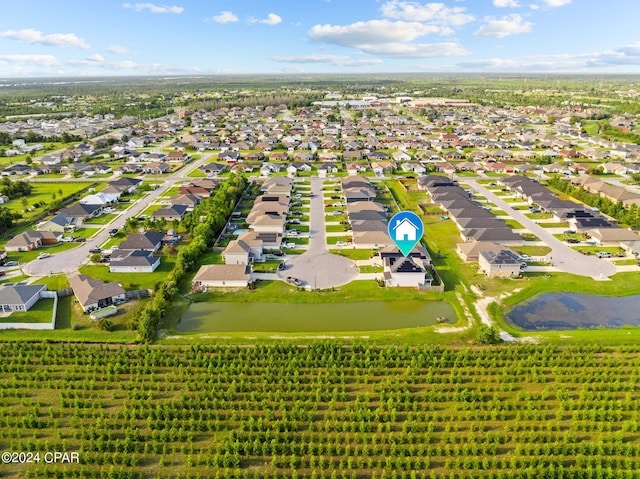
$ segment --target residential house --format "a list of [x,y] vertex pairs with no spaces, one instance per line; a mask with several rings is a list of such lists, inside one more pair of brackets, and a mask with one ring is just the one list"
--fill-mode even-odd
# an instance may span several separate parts
[[143,171],[147,174],[167,174],[172,170],[169,164],[162,162],[152,162],[145,166]]
[[48,231],[58,233],[63,233],[74,229],[79,226],[78,224],[73,221],[73,218],[66,215],[62,213],[58,213],[52,218],[48,220],[41,221],[37,226],[37,231]]
[[115,204],[117,203],[121,193],[111,192],[113,193],[104,192],[104,190],[99,192],[87,195],[80,199],[79,202],[80,204],[91,205],[96,205],[105,206]]
[[338,172],[338,168],[337,165],[328,163],[324,163],[319,165],[317,169],[319,178],[325,178],[330,175]]
[[141,250],[137,249],[116,249],[112,251],[111,260],[109,264],[109,271],[115,273],[152,273],[160,264],[160,256],[154,256],[152,251]]
[[199,169],[205,173],[210,176],[217,176],[221,173],[225,171],[227,167],[225,164],[215,163],[209,163],[199,167]]
[[192,211],[195,207],[195,206],[201,202],[201,198],[197,196],[190,194],[180,194],[171,196],[169,200],[172,205],[183,205],[187,206],[187,211]]
[[76,219],[75,221],[81,220],[83,221],[87,219],[95,218],[101,215],[103,211],[102,205],[90,204],[81,204],[77,203],[68,207],[63,208],[58,211],[72,218]]
[[140,250],[153,252],[160,251],[162,239],[165,235],[161,232],[147,232],[143,233],[129,234],[125,240],[121,242],[117,249],[121,250]]
[[411,256],[404,257],[403,255],[389,256],[384,259],[384,278],[386,287],[420,287],[431,284],[433,280],[432,275],[427,272],[424,266],[417,261]]
[[187,205],[172,205],[167,207],[163,207],[153,212],[152,215],[153,220],[164,219],[167,221],[179,220],[180,221],[183,219],[187,211]]
[[497,251],[486,250],[479,253],[479,269],[489,277],[505,278],[518,277],[521,273],[521,261],[516,253],[511,250],[504,249]]
[[204,265],[200,267],[193,280],[193,289],[199,291],[214,287],[247,287],[251,278],[251,266],[243,264],[213,264],[209,265]]
[[76,273],[68,276],[70,286],[79,303],[85,312],[93,311],[126,300],[125,291],[119,283],[115,282],[106,283],[101,280],[96,280],[84,275]]
[[62,236],[62,232],[40,231],[29,230],[14,236],[5,244],[5,250],[19,252],[30,251],[38,248],[44,245],[49,245],[58,243]]
[[42,293],[46,291],[46,285],[36,285],[19,283],[13,284],[4,284],[0,285],[0,312],[4,313],[17,312],[26,312],[42,297]]

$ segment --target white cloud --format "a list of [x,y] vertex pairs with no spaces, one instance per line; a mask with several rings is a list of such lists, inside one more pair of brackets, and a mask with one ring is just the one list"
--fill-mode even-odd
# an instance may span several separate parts
[[117,45],[112,45],[107,48],[107,52],[114,54],[120,55],[127,54],[131,53],[129,49],[123,46]]
[[492,71],[561,71],[584,72],[612,68],[619,70],[620,66],[636,66],[640,64],[640,43],[634,43],[616,49],[599,52],[576,54],[560,54],[541,56],[531,56],[515,59],[492,58],[458,63],[458,66],[465,69]]
[[266,18],[262,19],[253,18],[253,17],[249,18],[249,23],[258,23],[265,24],[270,26],[274,26],[277,25],[282,22],[282,18],[278,15],[274,13],[269,13]]
[[570,4],[572,0],[542,0],[544,4],[545,4],[550,7],[559,7]]
[[347,56],[326,54],[310,54],[312,55],[294,56],[276,56],[272,57],[273,60],[278,62],[299,64],[310,63],[327,63],[339,66],[365,66],[379,64],[383,61],[379,59],[373,59],[355,60]]
[[441,43],[423,44],[392,43],[381,45],[370,45],[361,47],[362,51],[374,55],[393,58],[432,58],[437,57],[460,56],[469,55],[468,51],[456,43],[450,42],[445,42]]
[[309,32],[309,38],[315,41],[334,44],[342,46],[360,48],[364,45],[384,44],[395,42],[407,42],[428,34],[441,32],[441,28],[437,26],[427,25],[417,22],[409,22],[382,20],[363,21],[344,26],[332,25],[314,25]]
[[174,6],[158,5],[151,3],[135,3],[137,4],[124,3],[122,8],[131,9],[137,12],[148,10],[152,13],[157,14],[162,13],[179,14],[185,11],[183,7]]
[[459,26],[470,22],[474,20],[473,16],[466,13],[466,8],[462,7],[455,7],[451,8],[442,3],[428,3],[422,4],[418,2],[411,2],[392,0],[382,5],[381,10],[382,14],[386,17],[401,20],[423,22],[429,22],[441,24]]
[[34,64],[36,65],[47,66],[49,67],[58,64],[58,60],[55,56],[51,55],[25,54],[11,54],[9,55],[0,55],[0,62],[13,63]]
[[493,0],[493,4],[495,7],[502,8],[508,7],[515,8],[520,6],[520,4],[516,1],[518,0]]
[[23,29],[21,30],[8,30],[0,33],[0,37],[4,37],[28,43],[34,43],[59,47],[73,47],[87,50],[91,48],[83,39],[72,33],[68,33],[62,34],[58,33],[46,35],[39,31],[34,29]]
[[211,17],[204,21],[224,24],[238,22],[238,18],[233,12],[229,11],[221,11],[219,15]]
[[475,36],[486,37],[492,37],[503,38],[510,35],[530,32],[533,24],[530,22],[525,22],[522,16],[517,14],[513,14],[497,19],[493,19],[487,18],[487,23],[479,28],[474,34]]

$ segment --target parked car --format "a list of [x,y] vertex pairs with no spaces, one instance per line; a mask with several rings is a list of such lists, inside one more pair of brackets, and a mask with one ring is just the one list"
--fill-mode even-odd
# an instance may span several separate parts
[[82,237],[77,237],[79,238],[75,238],[74,241],[77,242],[83,243],[86,242],[86,238]]
[[288,222],[286,223],[290,224],[294,224],[298,225],[302,223],[301,222],[299,219],[291,219],[286,221]]
[[279,263],[277,269],[281,271],[286,269],[286,264],[283,260],[283,262]]
[[5,276],[6,274],[6,272],[2,271],[0,271],[0,277]]
[[612,254],[608,252],[597,252],[596,255],[597,258],[611,258],[612,256]]
[[568,241],[567,242],[571,244],[577,244],[581,242],[578,239],[574,238],[570,238],[566,240]]
[[89,250],[89,253],[93,254],[97,253],[101,253],[102,251],[102,249],[100,248],[93,248]]
[[518,256],[518,259],[522,261],[528,261],[532,260],[532,257],[528,255],[524,254],[522,254]]
[[295,278],[290,276],[286,278],[286,282],[290,284],[292,284],[296,286],[302,286],[302,281],[297,278]]
[[347,242],[341,241],[337,241],[336,244],[336,246],[347,246],[348,244]]
[[68,237],[64,237],[59,241],[64,242],[73,242],[75,238],[74,236],[66,236]]
[[5,265],[3,266],[7,267],[18,266],[19,263],[16,261],[9,261],[3,264]]
[[44,252],[37,256],[37,259],[43,259],[47,258],[51,256],[51,254]]
[[340,199],[341,197],[337,195],[333,195],[332,194],[331,199]]
[[116,228],[109,230],[109,234],[110,236],[114,236],[120,231]]
[[293,207],[298,207],[302,206],[302,203],[300,202],[292,202],[290,206]]
[[523,270],[527,268],[528,264],[525,262],[521,262],[520,265],[520,269]]
[[300,211],[294,211],[290,213],[293,215],[298,216],[302,216],[304,213]]

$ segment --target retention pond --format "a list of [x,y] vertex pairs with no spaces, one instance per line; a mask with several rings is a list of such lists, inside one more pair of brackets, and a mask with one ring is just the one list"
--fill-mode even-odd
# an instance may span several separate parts
[[448,303],[440,301],[372,301],[364,302],[316,304],[263,303],[212,302],[191,304],[175,329],[181,332],[197,333],[212,332],[324,332],[388,330],[427,326],[436,324],[439,318],[446,318],[446,323],[453,323],[457,320],[454,310]]
[[507,315],[507,320],[514,325],[526,331],[549,330],[563,330],[583,328],[616,328],[627,325],[636,326],[640,325],[640,295],[621,297],[612,297],[574,293],[545,293],[515,307]]

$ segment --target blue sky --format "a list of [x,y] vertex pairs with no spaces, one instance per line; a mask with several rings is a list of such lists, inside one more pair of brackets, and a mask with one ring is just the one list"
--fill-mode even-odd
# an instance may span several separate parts
[[640,31],[636,24],[640,14],[640,2],[628,0],[449,0],[442,2],[383,0],[182,0],[142,3],[105,0],[23,0],[3,3],[0,21],[0,77],[209,74],[297,73],[485,72],[630,73],[640,73]]

